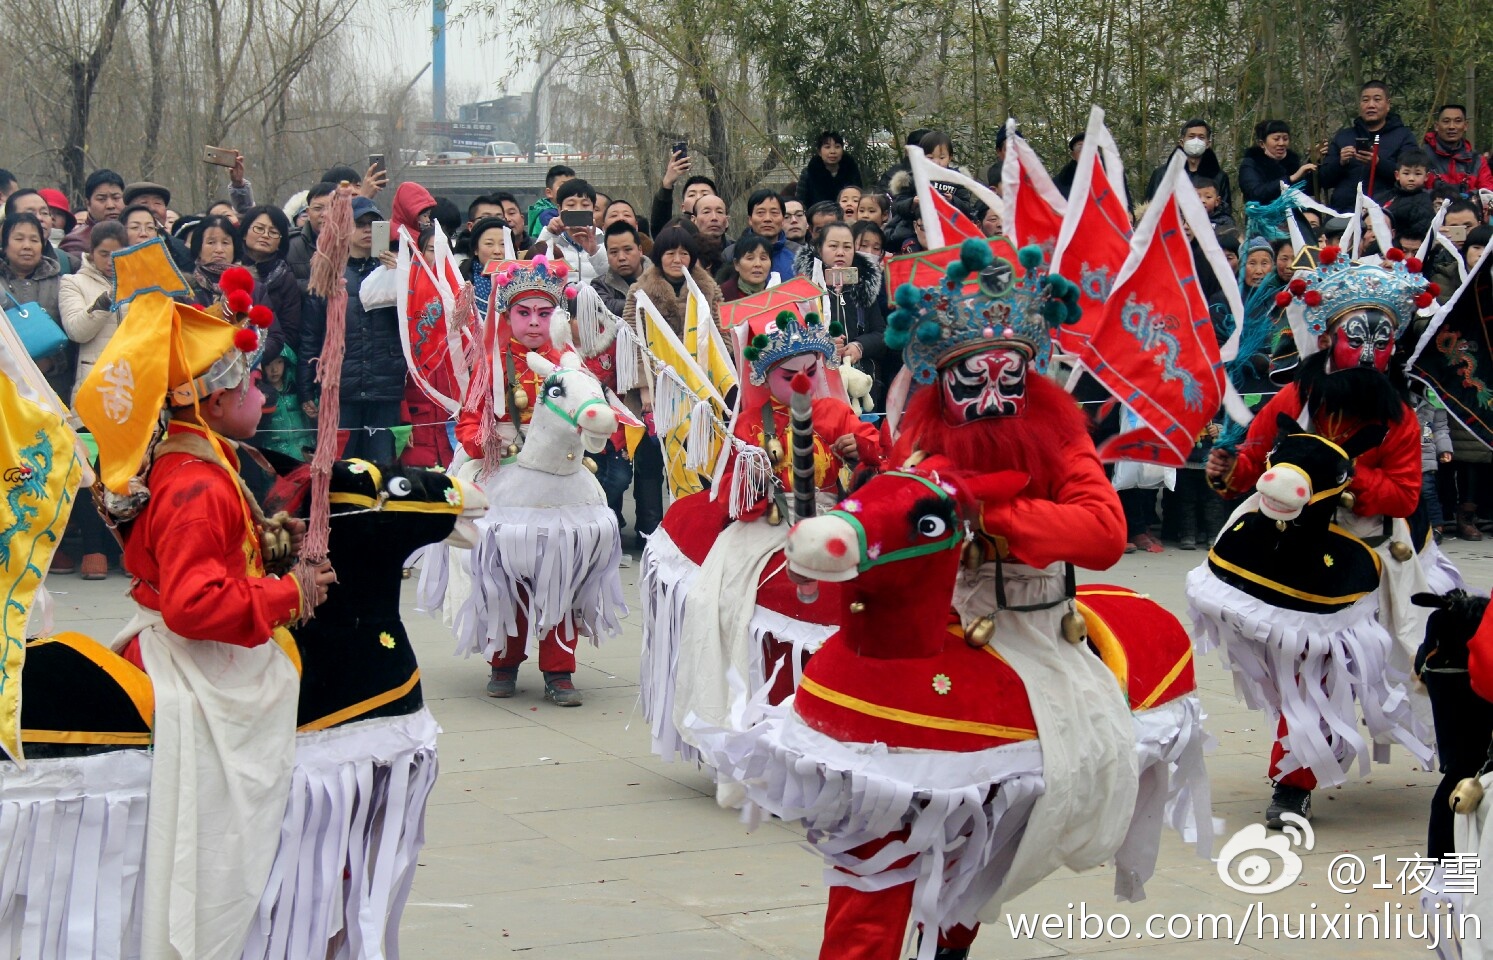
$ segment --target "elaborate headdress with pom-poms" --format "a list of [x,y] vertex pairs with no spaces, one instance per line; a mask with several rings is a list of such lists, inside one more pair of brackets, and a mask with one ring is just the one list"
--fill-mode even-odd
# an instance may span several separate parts
[[1061,276],[1048,273],[1042,248],[1028,245],[1017,253],[1024,275],[1018,278],[1011,262],[995,256],[987,243],[971,239],[961,245],[959,258],[948,266],[942,279],[930,288],[903,283],[894,294],[897,308],[889,315],[885,340],[889,347],[905,350],[905,359],[916,383],[932,383],[938,370],[967,355],[999,348],[1013,348],[1025,351],[1038,371],[1044,373],[1051,356],[1052,330],[1061,324],[1077,322],[1081,315],[1078,286]]
[[202,374],[185,383],[174,385],[170,392],[171,405],[183,406],[208,396],[215,391],[238,386],[263,355],[265,334],[274,321],[274,314],[267,306],[253,303],[254,276],[246,268],[235,266],[224,271],[219,282],[220,295],[218,301],[203,312],[214,315],[237,328],[233,335],[235,351],[230,351],[219,358]]
[[817,312],[806,312],[801,319],[798,314],[790,310],[782,310],[764,332],[757,334],[743,350],[743,356],[751,364],[750,383],[759,386],[763,385],[772,366],[789,357],[810,352],[820,353],[828,362],[835,359],[835,338],[841,335],[843,328],[836,320],[825,325]]
[[1295,299],[1301,302],[1307,330],[1313,336],[1324,334],[1343,318],[1357,310],[1377,310],[1392,318],[1398,334],[1416,312],[1431,307],[1440,290],[1438,285],[1427,281],[1421,273],[1423,265],[1419,258],[1406,256],[1402,250],[1391,248],[1380,261],[1351,261],[1339,246],[1325,246],[1318,253],[1318,269],[1297,276],[1275,297],[1278,306],[1290,306]]
[[528,261],[492,261],[487,270],[494,282],[493,307],[494,311],[506,311],[517,301],[533,296],[542,296],[557,306],[564,306],[568,292],[567,284],[570,268],[564,260],[539,255]]

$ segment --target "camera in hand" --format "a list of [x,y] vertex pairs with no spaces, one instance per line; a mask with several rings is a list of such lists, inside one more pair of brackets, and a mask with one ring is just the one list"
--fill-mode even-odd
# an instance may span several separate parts
[[677,155],[682,158],[688,156],[688,145],[686,140],[682,140],[674,143],[672,149],[673,154]]
[[859,274],[857,267],[837,267],[824,270],[825,284],[831,287],[853,286],[858,283]]

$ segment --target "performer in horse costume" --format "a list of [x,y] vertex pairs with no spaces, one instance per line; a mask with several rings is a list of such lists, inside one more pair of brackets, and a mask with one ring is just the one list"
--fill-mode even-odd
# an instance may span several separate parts
[[79,390],[75,406],[99,444],[100,500],[121,531],[137,614],[115,641],[126,657],[149,674],[155,699],[148,836],[144,866],[143,956],[238,957],[269,872],[291,784],[298,684],[287,625],[306,616],[323,599],[333,576],[326,564],[298,577],[288,573],[293,554],[267,558],[261,548],[267,521],[239,476],[234,441],[254,436],[263,400],[249,374],[269,312],[251,309],[246,285],[225,272],[223,302],[206,312],[171,300],[189,290],[160,241],[152,241],[116,258],[116,303],[130,305],[128,316]]
[[777,677],[771,698],[775,703],[790,692],[806,657],[833,631],[824,620],[834,612],[833,598],[807,608],[797,601],[797,589],[786,577],[781,553],[786,536],[792,490],[788,405],[795,376],[804,376],[812,399],[814,487],[824,509],[847,492],[854,466],[878,467],[883,454],[878,430],[859,418],[845,397],[833,368],[838,323],[825,324],[808,303],[793,303],[791,308],[761,312],[748,318],[745,343],[739,354],[739,369],[747,371],[731,432],[739,443],[726,445],[723,467],[713,490],[692,494],[672,504],[644,552],[641,585],[645,608],[642,702],[653,734],[654,750],[663,759],[696,758],[694,729],[721,727],[766,683]]
[[[1426,588],[1425,571],[1416,558],[1409,526],[1420,492],[1420,427],[1406,401],[1404,374],[1393,362],[1396,338],[1417,309],[1430,305],[1419,262],[1392,248],[1382,260],[1352,261],[1336,246],[1321,248],[1318,269],[1295,277],[1280,299],[1299,300],[1305,327],[1295,336],[1304,356],[1296,377],[1258,413],[1237,452],[1214,448],[1206,467],[1208,480],[1221,494],[1253,494],[1232,516],[1208,560],[1188,577],[1188,594],[1200,651],[1219,645],[1244,702],[1269,714],[1277,729],[1268,773],[1275,789],[1265,817],[1268,826],[1279,828],[1288,814],[1310,819],[1312,789],[1343,783],[1355,760],[1366,773],[1371,751],[1358,729],[1357,708],[1362,709],[1378,761],[1386,761],[1390,740],[1398,740],[1425,765],[1431,759],[1423,693],[1409,688],[1410,663],[1424,633],[1424,614],[1409,599]],[[1341,464],[1341,472],[1323,471],[1295,451],[1281,453],[1279,447],[1298,434],[1322,437]],[[1378,569],[1367,572],[1357,560],[1370,549]]]
[[[618,427],[618,416],[598,379],[567,344],[570,332],[566,303],[568,266],[541,256],[533,260],[490,264],[493,288],[489,317],[479,343],[486,343],[487,356],[477,360],[456,432],[471,465],[456,464],[458,474],[479,477],[490,504],[477,547],[470,555],[471,589],[453,618],[460,653],[481,653],[491,664],[487,695],[506,699],[516,694],[519,666],[536,647],[547,700],[565,707],[581,706],[584,696],[574,687],[577,639],[584,633],[598,643],[602,633],[615,634],[625,610],[618,571],[622,553],[617,521],[596,478],[585,468],[584,453],[601,451]],[[430,569],[422,572],[422,600],[427,609],[438,608],[448,586],[449,567],[443,555],[427,551]],[[585,362],[610,368],[608,355]]]
[[[860,486],[828,514],[801,522],[788,533],[787,560],[794,575],[831,585],[841,627],[808,662],[795,696],[776,709],[754,700],[735,729],[700,730],[701,751],[748,809],[802,821],[829,867],[830,893],[821,958],[899,959],[909,920],[923,930],[920,958],[966,957],[979,920],[1062,865],[1079,870],[1112,859],[1118,896],[1138,900],[1153,867],[1161,822],[1195,826],[1200,849],[1212,846],[1202,735],[1186,631],[1155,604],[1119,588],[1094,588],[1092,621],[1080,617],[1071,563],[1107,566],[1123,555],[1123,516],[1071,397],[1039,375],[1050,354],[1050,329],[1074,316],[1067,281],[1046,275],[1035,247],[1022,254],[1023,277],[981,241],[969,241],[934,287],[900,287],[888,335],[923,388],[913,396],[889,471]],[[1146,643],[1123,647],[1115,635],[1128,621]],[[1082,642],[1090,621],[1100,659]]]

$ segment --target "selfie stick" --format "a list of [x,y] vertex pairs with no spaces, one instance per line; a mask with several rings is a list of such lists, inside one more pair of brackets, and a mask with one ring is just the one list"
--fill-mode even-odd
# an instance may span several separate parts
[[1377,161],[1379,153],[1380,135],[1375,133],[1371,157],[1370,171],[1368,181],[1368,195],[1372,199],[1374,181],[1377,170]]

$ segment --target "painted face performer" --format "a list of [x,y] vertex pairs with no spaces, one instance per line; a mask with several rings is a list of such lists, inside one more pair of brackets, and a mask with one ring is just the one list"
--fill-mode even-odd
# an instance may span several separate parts
[[297,670],[284,650],[294,644],[283,628],[323,600],[332,576],[325,564],[305,579],[266,573],[272,563],[284,574],[292,557],[266,557],[260,546],[267,521],[238,476],[235,441],[254,436],[263,400],[249,375],[261,334],[272,318],[248,302],[251,279],[223,274],[224,301],[204,312],[169,299],[190,289],[157,239],[116,258],[115,303],[130,303],[129,313],[77,394],[76,407],[99,445],[100,500],[121,529],[137,614],[120,636],[121,653],[148,671],[155,691],[154,755],[144,878],[143,954],[153,956],[238,957],[270,868],[276,835],[290,789],[298,689]]
[[457,475],[468,474],[482,484],[490,505],[475,550],[448,563],[443,551],[422,574],[421,596],[429,609],[449,600],[460,653],[484,655],[491,668],[487,694],[501,699],[516,696],[519,665],[536,649],[547,700],[565,707],[581,706],[584,697],[573,685],[578,637],[617,633],[617,618],[625,613],[619,576],[621,548],[617,522],[594,475],[584,468],[584,454],[600,452],[618,427],[618,418],[590,364],[601,365],[604,356],[585,362],[570,348],[565,263],[538,257],[533,260],[490,264],[494,314],[482,333],[488,355],[476,359],[456,433],[470,462],[456,465]]
[[[1295,382],[1284,387],[1257,415],[1237,453],[1215,448],[1206,467],[1209,483],[1222,493],[1255,493],[1227,524],[1206,564],[1191,573],[1188,590],[1202,644],[1220,644],[1246,702],[1269,713],[1277,726],[1268,775],[1275,786],[1265,821],[1278,828],[1287,814],[1310,818],[1310,790],[1343,782],[1355,759],[1367,771],[1369,746],[1358,730],[1357,710],[1361,708],[1376,747],[1397,739],[1425,763],[1430,759],[1427,733],[1410,711],[1407,688],[1411,659],[1424,634],[1424,620],[1409,598],[1427,587],[1407,520],[1416,510],[1420,489],[1421,426],[1405,399],[1405,377],[1394,361],[1396,338],[1418,308],[1428,307],[1432,298],[1417,261],[1392,248],[1383,261],[1355,262],[1331,245],[1320,250],[1318,269],[1294,278],[1278,298],[1283,306],[1300,303],[1297,344],[1308,345]],[[1296,448],[1310,434],[1322,438],[1351,463],[1340,476],[1315,475]],[[1347,560],[1367,551],[1375,569],[1363,572]]]

